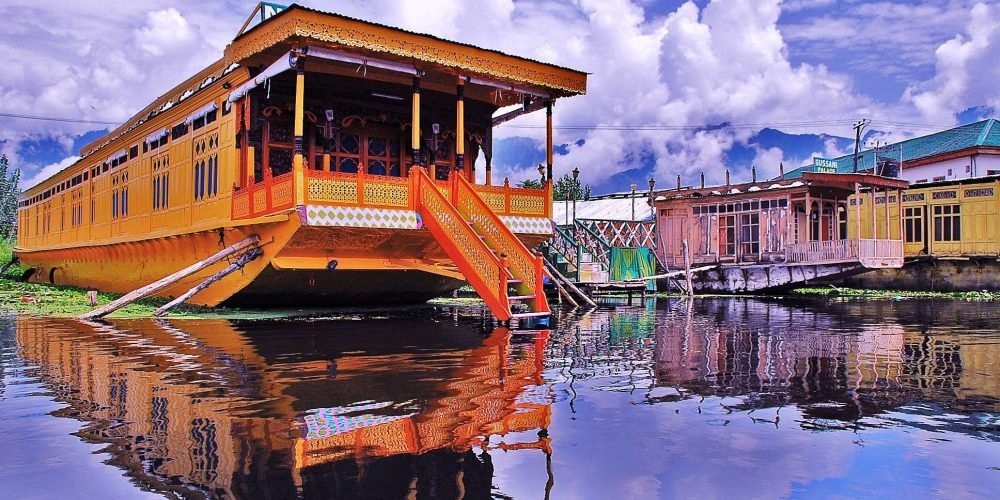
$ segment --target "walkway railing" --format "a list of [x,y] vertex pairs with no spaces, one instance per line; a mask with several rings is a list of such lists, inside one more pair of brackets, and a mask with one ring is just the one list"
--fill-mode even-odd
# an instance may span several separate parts
[[859,262],[868,267],[895,267],[902,265],[903,255],[903,244],[901,240],[871,239],[845,239],[841,240],[813,241],[786,245],[786,263],[819,264],[826,264]]
[[[406,177],[399,177],[369,174],[362,171],[354,173],[304,170],[303,186],[296,186],[293,173],[273,177],[265,167],[260,183],[250,177],[242,189],[234,191],[232,213],[233,219],[244,219],[271,214],[294,207],[296,189],[301,189],[305,203],[316,205],[349,206],[415,210],[418,199],[411,191],[411,181]],[[512,187],[506,182],[501,186],[489,186],[470,183],[471,188],[497,216],[551,218],[551,190],[546,188],[538,189]],[[450,181],[432,181],[446,199],[453,202]]]

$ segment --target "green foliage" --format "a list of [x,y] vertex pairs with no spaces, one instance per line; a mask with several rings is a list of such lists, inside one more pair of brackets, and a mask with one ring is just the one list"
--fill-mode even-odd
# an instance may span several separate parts
[[575,199],[580,200],[589,200],[591,193],[591,188],[589,184],[581,185],[578,179],[574,180],[571,175],[567,173],[556,180],[553,189],[553,196],[555,201],[562,201]]
[[9,162],[6,155],[0,155],[0,241],[13,241],[16,239],[17,223],[17,197],[20,193],[19,185],[20,175],[20,171],[16,169],[9,173]]
[[517,186],[523,188],[540,189],[543,187],[540,180],[532,179],[528,179],[520,182]]
[[918,298],[949,298],[973,301],[989,301],[1000,300],[1000,292],[991,292],[987,290],[977,291],[952,292],[914,291],[894,290],[862,289],[843,287],[838,287],[831,285],[827,287],[807,287],[795,289],[791,292],[796,295],[808,295],[830,297],[865,298],[887,299],[898,300]]

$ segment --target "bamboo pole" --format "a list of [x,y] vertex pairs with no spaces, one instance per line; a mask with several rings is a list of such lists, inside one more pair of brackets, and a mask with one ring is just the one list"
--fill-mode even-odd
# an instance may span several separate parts
[[579,305],[569,292],[565,290],[565,289],[553,275],[545,268],[545,272],[553,282],[556,287],[559,294],[560,299],[565,298],[571,305],[575,307],[579,307]]
[[546,265],[551,274],[552,275],[562,280],[571,291],[576,294],[588,305],[593,307],[597,307],[597,304],[588,296],[584,293],[569,280],[562,275],[551,263],[544,259],[542,264]]
[[[648,280],[671,279],[685,275],[686,270],[679,270],[677,271],[672,271],[667,273],[625,280],[626,283],[635,282],[643,282]],[[712,269],[718,266],[714,265],[709,265],[690,269],[690,273],[696,273]]]
[[154,311],[153,315],[158,317],[163,316],[170,310],[186,301],[196,294],[235,271],[242,269],[249,263],[264,254],[260,248],[254,248],[239,256],[235,261],[225,268],[175,299]]
[[259,236],[253,235],[220,251],[206,259],[202,260],[150,284],[135,290],[104,306],[79,316],[80,320],[90,320],[100,318],[135,301],[152,294],[180,280],[198,272],[219,261],[233,254],[259,243]]
[[691,273],[689,249],[688,243],[687,239],[682,239],[682,247],[685,269],[685,276],[687,288],[687,296],[694,296],[693,287]]

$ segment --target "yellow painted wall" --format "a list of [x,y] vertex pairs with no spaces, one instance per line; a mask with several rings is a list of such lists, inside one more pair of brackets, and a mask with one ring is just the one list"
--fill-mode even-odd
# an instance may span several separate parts
[[[915,208],[922,210],[925,220],[922,231],[923,241],[904,243],[905,256],[914,257],[922,254],[926,248],[929,255],[940,257],[995,256],[1000,254],[1000,180],[990,182],[957,184],[942,186],[911,188],[903,191],[902,209]],[[958,207],[960,224],[959,241],[946,241],[935,234],[935,207]],[[872,238],[872,215],[870,195],[862,193],[863,202],[860,208],[861,228],[861,238]],[[904,226],[900,221],[897,203],[890,202],[890,224],[893,239],[899,239]],[[849,207],[849,238],[858,238],[857,222],[858,208],[852,195]],[[878,238],[885,238],[885,221],[884,204],[876,203],[875,218]]]
[[[19,210],[20,229],[18,248],[29,250],[81,245],[95,245],[180,234],[225,226],[231,219],[231,194],[237,168],[235,138],[237,112],[222,113],[227,91],[220,87],[164,113],[151,130],[169,129],[185,120],[190,112],[213,100],[219,105],[216,120],[194,131],[190,125],[186,134],[157,149],[143,152],[143,145],[148,129],[143,130],[143,135],[129,134],[103,148],[47,181],[31,192],[42,192],[95,167],[101,168],[110,153],[123,149],[138,148],[138,156],[78,185],[55,194],[45,200]],[[214,146],[199,154],[199,158],[218,155],[218,186],[216,195],[194,201],[194,146],[210,137]],[[169,203],[166,209],[153,211],[153,163],[158,160],[166,163],[169,174]],[[128,214],[113,218],[112,201],[127,191]],[[82,222],[77,215],[77,224],[72,224],[74,203],[82,208]]]

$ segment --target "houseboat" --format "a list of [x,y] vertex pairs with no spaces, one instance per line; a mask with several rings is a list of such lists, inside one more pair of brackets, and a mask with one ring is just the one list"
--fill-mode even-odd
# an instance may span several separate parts
[[[752,292],[806,283],[813,280],[841,278],[877,268],[901,267],[903,263],[903,242],[889,226],[898,223],[900,193],[909,183],[899,179],[867,174],[804,172],[797,178],[716,186],[682,187],[654,192],[652,204],[656,212],[657,256],[662,264],[672,270],[691,268],[700,269],[692,287],[703,292]],[[861,207],[876,207],[876,215],[881,217],[881,230],[850,215],[859,202]]]
[[[191,302],[211,306],[226,304],[356,305],[378,302],[417,302],[472,284],[498,319],[548,315],[540,258],[529,249],[552,235],[552,109],[556,99],[586,93],[586,73],[296,5],[285,7],[260,4],[261,22],[244,26],[217,62],[170,90],[106,136],[83,148],[79,161],[27,191],[19,198],[19,241],[16,251],[30,279],[124,293],[191,265],[234,243],[256,236],[262,256],[193,297]],[[544,110],[547,115],[547,169],[541,190],[494,184],[490,170],[492,126],[525,113]],[[215,274],[224,263],[208,267],[157,292],[160,296],[177,296]],[[485,183],[476,183],[475,165],[481,153],[485,159]],[[514,109],[494,117],[499,108]]]

